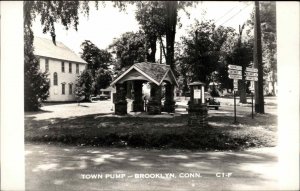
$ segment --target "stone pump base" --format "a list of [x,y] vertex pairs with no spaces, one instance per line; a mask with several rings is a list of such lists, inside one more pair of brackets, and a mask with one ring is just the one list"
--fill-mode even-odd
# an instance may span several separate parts
[[207,105],[198,105],[190,104],[188,108],[189,117],[188,120],[188,125],[191,126],[199,127],[201,128],[206,127],[208,126],[207,115],[208,117],[208,112]]
[[118,115],[123,115],[127,114],[127,101],[119,101],[115,103],[115,114]]

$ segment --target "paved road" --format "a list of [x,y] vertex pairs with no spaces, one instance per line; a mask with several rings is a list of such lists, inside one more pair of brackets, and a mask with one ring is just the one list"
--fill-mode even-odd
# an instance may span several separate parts
[[[200,152],[176,150],[151,150],[133,149],[81,147],[50,145],[42,145],[26,144],[26,190],[30,191],[83,190],[87,191],[94,190],[206,190],[275,190],[278,188],[276,175],[277,161],[277,152],[276,148],[255,149],[241,152]],[[91,174],[96,175],[96,179],[91,179]],[[140,177],[145,175],[145,179]]]

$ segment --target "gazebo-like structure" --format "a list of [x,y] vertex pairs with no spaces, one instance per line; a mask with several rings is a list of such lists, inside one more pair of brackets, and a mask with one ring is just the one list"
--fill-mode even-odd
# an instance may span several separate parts
[[165,88],[165,92],[164,111],[169,112],[175,112],[174,90],[176,85],[178,88],[178,83],[176,79],[172,70],[169,65],[147,62],[141,62],[133,65],[121,73],[112,81],[111,86],[116,86],[116,95],[114,100],[115,108],[115,114],[122,115],[127,113],[126,89],[126,84],[131,81],[133,88],[133,95],[132,110],[135,112],[144,111],[144,106],[143,93],[142,86],[143,88],[143,83],[148,82],[150,83],[150,97],[149,101],[147,105],[147,110],[149,114],[160,114],[162,110],[162,106],[161,102],[162,96],[162,86],[166,87]]

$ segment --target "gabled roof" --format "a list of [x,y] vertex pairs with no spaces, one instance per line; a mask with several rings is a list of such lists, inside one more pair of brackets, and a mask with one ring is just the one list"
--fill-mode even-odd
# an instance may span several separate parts
[[142,63],[137,63],[133,65],[129,68],[125,70],[125,71],[121,73],[115,78],[111,84],[112,85],[113,85],[123,78],[124,76],[130,72],[130,71],[135,70],[145,77],[150,81],[158,85],[160,85],[167,76],[169,74],[175,83],[176,86],[178,86],[178,84],[173,72],[172,71],[169,65],[160,64],[156,63],[146,62],[140,62]]
[[34,44],[33,42],[34,48],[34,54],[38,56],[42,56],[52,58],[63,60],[76,62],[81,63],[87,63],[81,58],[74,52],[62,43],[57,41],[55,46],[52,41],[52,40],[47,39],[38,37],[34,37]]

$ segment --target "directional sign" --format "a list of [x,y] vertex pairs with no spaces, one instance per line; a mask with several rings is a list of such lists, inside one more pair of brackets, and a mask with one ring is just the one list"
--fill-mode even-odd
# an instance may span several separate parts
[[234,90],[235,91],[239,90],[238,89],[238,81],[239,80],[235,79],[233,80]]
[[258,73],[250,72],[245,72],[246,76],[253,77],[257,77],[258,75]]
[[258,81],[258,78],[256,77],[252,77],[246,76],[246,80],[254,81]]
[[246,67],[246,71],[249,72],[258,72],[258,69],[256,68],[252,68]]
[[237,65],[228,65],[229,70],[230,69],[237,70],[242,70],[242,67]]
[[228,74],[238,75],[242,75],[242,71],[240,70],[228,70]]
[[242,76],[240,75],[229,75],[229,78],[232,79],[242,79]]

